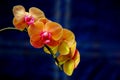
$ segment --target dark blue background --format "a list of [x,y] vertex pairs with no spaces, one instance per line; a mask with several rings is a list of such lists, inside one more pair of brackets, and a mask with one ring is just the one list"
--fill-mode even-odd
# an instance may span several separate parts
[[12,28],[13,26],[12,21],[13,17],[12,10],[13,6],[20,4],[24,6],[27,10],[31,7],[37,7],[44,11],[47,18],[48,18],[59,23],[65,28],[67,28],[71,30],[75,33],[77,43],[77,47],[80,52],[81,57],[81,61],[77,69],[76,69],[71,77],[65,75],[63,71],[60,71],[56,65],[55,66],[54,61],[50,55],[44,53],[42,49],[36,49],[31,46],[29,42],[29,38],[27,34],[28,33],[11,30],[7,30],[3,32],[0,32],[0,80],[11,80],[9,79],[16,80],[120,80],[120,4],[118,0],[1,0],[0,3],[0,29],[11,26]]

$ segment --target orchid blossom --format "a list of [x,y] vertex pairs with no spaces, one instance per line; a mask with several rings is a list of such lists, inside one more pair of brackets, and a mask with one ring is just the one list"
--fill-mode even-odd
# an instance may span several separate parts
[[55,46],[59,44],[59,40],[60,40],[63,34],[63,30],[61,25],[55,22],[50,21],[46,19],[40,19],[28,27],[28,33],[30,37],[30,41],[31,45],[35,47],[36,48],[40,48],[44,46],[45,45],[51,46]]
[[13,23],[16,28],[20,30],[24,30],[26,28],[30,25],[34,23],[34,22],[40,18],[44,18],[45,16],[43,12],[44,11],[42,11],[39,9],[35,7],[31,7],[29,10],[29,12],[26,12],[24,7],[20,5],[16,5],[18,6],[14,6],[13,9],[14,18],[13,19]]

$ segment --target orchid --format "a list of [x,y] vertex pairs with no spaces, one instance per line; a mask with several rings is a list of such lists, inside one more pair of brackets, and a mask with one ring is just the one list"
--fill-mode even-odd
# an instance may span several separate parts
[[43,12],[44,11],[42,11],[39,9],[35,7],[31,7],[29,10],[29,12],[26,12],[24,7],[21,5],[16,5],[18,6],[14,6],[13,9],[14,18],[13,19],[13,23],[16,28],[20,30],[24,30],[26,28],[30,25],[34,23],[34,22],[40,18],[44,18],[45,16]]
[[[59,44],[59,41],[63,34],[63,30],[61,25],[55,22],[50,21],[46,19],[47,20],[40,19],[33,24],[28,27],[28,33],[30,37],[30,41],[31,45],[35,47],[36,48],[40,48],[44,46],[45,45],[51,46],[55,46]],[[42,22],[45,21],[47,22]]]
[[59,23],[52,21],[45,17],[44,12],[41,10],[35,7],[31,7],[29,10],[29,12],[26,12],[25,9],[22,5],[18,5],[13,7],[13,13],[14,17],[13,19],[13,23],[15,27],[10,27],[1,29],[0,32],[6,30],[10,29],[14,30],[25,31],[27,32],[30,39],[30,44],[35,48],[44,48],[44,52],[49,54],[52,55],[53,59],[54,59],[56,64],[60,69],[64,71],[64,73],[68,75],[69,76],[71,76],[75,68],[77,68],[78,65],[80,61],[80,54],[76,47],[77,43],[75,39],[75,35],[74,34],[71,30],[63,28]]

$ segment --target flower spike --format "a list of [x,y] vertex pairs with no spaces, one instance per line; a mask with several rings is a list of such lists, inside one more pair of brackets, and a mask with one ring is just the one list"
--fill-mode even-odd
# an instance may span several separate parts
[[51,54],[55,62],[55,64],[60,68],[58,69],[63,70],[66,75],[71,76],[73,74],[74,70],[75,69],[76,69],[80,62],[80,54],[76,47],[77,43],[75,39],[75,36],[73,32],[68,29],[63,28],[59,23],[55,22],[52,21],[45,17],[45,15],[43,11],[38,8],[34,7],[29,8],[29,10],[27,13],[25,9],[22,5],[17,5],[15,6],[14,6],[12,11],[13,11],[14,18],[13,19],[13,25],[16,27],[9,27],[1,29],[0,28],[0,32],[3,31],[8,30],[12,30],[25,31],[27,32],[30,39],[30,44],[35,48],[43,48],[45,53]]

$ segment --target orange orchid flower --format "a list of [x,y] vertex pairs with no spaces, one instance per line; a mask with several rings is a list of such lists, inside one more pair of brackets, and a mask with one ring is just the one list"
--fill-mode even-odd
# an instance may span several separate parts
[[24,30],[26,28],[30,25],[34,23],[34,22],[40,18],[45,18],[45,16],[43,12],[44,11],[42,11],[39,9],[35,7],[31,7],[29,10],[29,12],[26,12],[24,7],[20,5],[16,5],[18,6],[14,6],[13,9],[14,18],[13,19],[13,23],[16,28],[20,30]]
[[60,40],[63,34],[63,30],[61,25],[55,22],[53,22],[45,18],[42,18],[38,20],[34,23],[28,27],[28,33],[30,37],[30,41],[32,46],[36,48],[40,48],[44,46],[45,45],[51,46],[55,46],[59,44],[59,40]]

